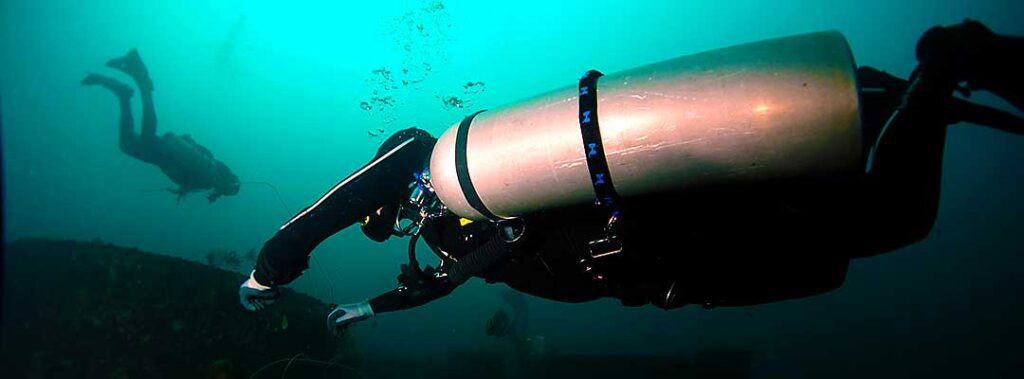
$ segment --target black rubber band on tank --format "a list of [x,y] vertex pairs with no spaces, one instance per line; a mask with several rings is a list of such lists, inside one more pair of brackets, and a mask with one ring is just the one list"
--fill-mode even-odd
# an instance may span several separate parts
[[617,207],[619,196],[615,190],[610,173],[602,141],[598,120],[597,97],[597,80],[604,74],[595,70],[588,70],[579,81],[579,121],[587,163],[596,198],[596,204],[609,207],[612,216],[619,216]]
[[468,171],[467,158],[467,145],[469,129],[474,118],[485,110],[481,110],[466,117],[460,124],[457,132],[455,144],[455,159],[456,171],[460,186],[465,197],[471,207],[484,216],[491,220],[501,219],[485,206],[474,187]]

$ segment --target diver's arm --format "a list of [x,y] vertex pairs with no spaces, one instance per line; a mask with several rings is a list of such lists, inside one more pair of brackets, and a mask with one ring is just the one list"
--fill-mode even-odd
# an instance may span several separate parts
[[396,289],[365,302],[339,305],[328,314],[327,321],[329,328],[337,334],[353,323],[366,320],[378,313],[398,311],[422,305],[451,293],[457,285],[443,275],[429,276],[423,276],[414,280],[407,280],[400,277],[399,281],[407,281],[409,285],[403,284]]
[[948,26],[936,26],[925,32],[919,40],[915,50],[918,61],[929,69],[938,69],[956,83],[964,82],[970,90],[987,90],[1006,100],[1020,110],[1024,110],[1024,74],[1020,69],[1024,63],[1021,53],[1024,49],[1024,37],[995,33],[978,21],[968,19],[959,24]]
[[421,287],[410,287],[402,286],[369,300],[369,303],[374,313],[380,313],[397,311],[420,306],[450,294],[457,286],[447,280],[443,280],[433,284]]
[[493,266],[503,259],[515,248],[521,245],[521,240],[511,244],[496,235],[479,247],[462,257],[456,262],[436,273],[428,268],[421,278],[410,278],[404,274],[399,279],[403,284],[396,289],[372,299],[368,302],[374,313],[391,312],[419,306],[447,295],[464,282]]
[[416,129],[407,129],[395,134],[383,145],[378,157],[336,185],[318,200],[283,225],[273,237],[266,242],[260,252],[253,277],[260,285],[275,286],[289,283],[299,276],[308,266],[308,259],[314,248],[331,235],[357,222],[385,204],[399,202],[409,191],[407,184],[413,180],[413,174],[421,170],[425,159],[433,145],[434,141],[426,132]]

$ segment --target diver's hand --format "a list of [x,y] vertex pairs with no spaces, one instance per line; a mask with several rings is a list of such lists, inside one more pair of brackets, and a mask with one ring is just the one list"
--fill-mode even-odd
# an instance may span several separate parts
[[333,333],[338,334],[351,324],[369,319],[374,313],[368,301],[359,303],[339,305],[332,311],[328,314],[327,321],[328,327]]
[[176,195],[176,201],[180,203],[185,197],[185,196],[190,192],[182,187],[180,187],[176,189],[172,188],[167,188],[167,191],[175,195]]
[[277,288],[264,286],[258,283],[251,274],[248,280],[242,283],[239,289],[240,301],[243,307],[250,311],[256,311],[274,303],[280,295],[280,293]]

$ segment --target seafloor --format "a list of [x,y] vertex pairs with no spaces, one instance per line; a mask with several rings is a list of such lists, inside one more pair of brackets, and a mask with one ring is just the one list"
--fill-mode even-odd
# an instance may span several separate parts
[[360,352],[352,333],[337,338],[326,331],[325,316],[330,306],[308,296],[287,289],[278,303],[259,313],[246,312],[237,302],[237,289],[244,275],[210,265],[102,243],[38,239],[24,239],[7,244],[3,329],[0,363],[4,378],[242,378],[493,378],[516,377],[549,378],[619,378],[628,377],[661,378],[709,377],[722,378],[744,378],[750,376],[751,356],[748,352],[723,349],[702,351],[691,357],[628,355],[584,355],[544,354],[531,357],[530,362],[509,368],[509,358],[486,352],[450,350],[442,360],[427,359],[425,354],[405,351]]
[[[349,349],[352,345],[327,333],[324,318],[328,305],[298,293],[286,293],[277,304],[264,312],[250,313],[239,306],[237,289],[243,278],[241,274],[199,263],[102,243],[32,239],[6,244],[6,289],[4,299],[3,340],[0,366],[5,368],[5,378],[222,378],[247,377],[269,363],[298,356],[288,368],[289,376],[302,377],[332,372],[334,377],[346,377],[348,365],[358,360],[357,353]],[[280,377],[287,363],[269,366],[257,377]],[[331,364],[314,363],[310,360],[327,361]]]

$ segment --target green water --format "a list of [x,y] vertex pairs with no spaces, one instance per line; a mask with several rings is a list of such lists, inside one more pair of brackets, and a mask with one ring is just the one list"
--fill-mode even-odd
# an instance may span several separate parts
[[[48,237],[103,241],[200,261],[209,249],[257,250],[290,216],[370,159],[387,133],[415,125],[437,135],[467,114],[575,83],[580,73],[592,68],[613,72],[682,55],[757,40],[828,29],[840,30],[849,41],[858,64],[871,65],[905,78],[915,66],[913,45],[926,28],[974,17],[1000,33],[1024,35],[1024,1],[735,1],[725,5],[710,1],[369,1],[8,1],[0,2],[0,96],[2,100],[5,239]],[[531,298],[533,332],[559,353],[693,355],[700,349],[722,347],[753,352],[752,371],[755,377],[894,377],[914,374],[989,377],[1007,375],[1022,351],[1017,340],[1024,336],[1021,225],[1024,139],[994,130],[959,125],[951,129],[945,160],[942,203],[936,227],[927,240],[900,251],[854,262],[843,288],[821,296],[761,306],[707,311],[694,306],[667,312],[651,307],[625,308],[610,299],[576,306]],[[159,190],[173,185],[158,169],[125,156],[117,148],[117,102],[107,91],[78,85],[87,72],[116,75],[102,63],[134,47],[139,49],[154,80],[159,132],[188,133],[231,167],[242,181],[271,182],[280,192],[284,206],[267,185],[245,184],[239,194],[210,204],[199,194],[180,200]],[[502,304],[496,293],[505,286],[472,281],[448,297],[422,307],[376,318],[376,326],[360,328],[361,349],[376,354],[441,356],[450,350],[498,350],[497,342],[483,334],[485,320]],[[315,250],[313,267],[292,287],[334,304],[361,301],[393,288],[405,243],[373,244],[354,228],[335,235]],[[464,108],[448,106],[442,101],[451,95],[463,100]],[[975,99],[1002,107],[1000,101],[981,93]],[[390,106],[373,101],[390,95]]]

